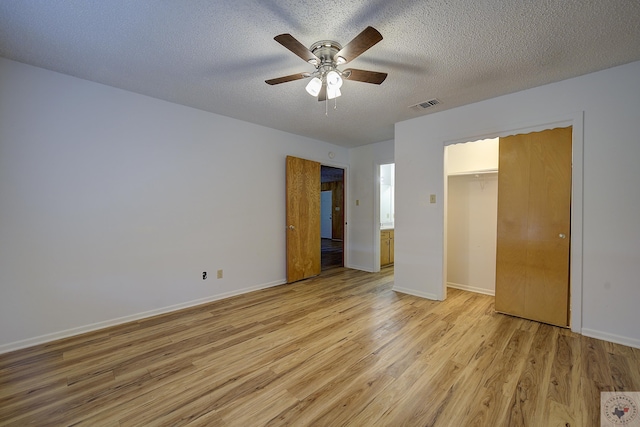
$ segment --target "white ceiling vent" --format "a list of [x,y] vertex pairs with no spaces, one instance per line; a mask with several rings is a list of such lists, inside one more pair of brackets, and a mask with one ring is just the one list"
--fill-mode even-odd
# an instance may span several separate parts
[[421,110],[429,108],[440,104],[442,102],[441,101],[435,98],[410,106],[410,108]]

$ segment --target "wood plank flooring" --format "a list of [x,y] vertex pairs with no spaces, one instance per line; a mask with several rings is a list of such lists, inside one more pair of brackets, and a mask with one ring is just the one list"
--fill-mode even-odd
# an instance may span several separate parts
[[343,242],[338,240],[334,240],[326,238],[321,238],[321,271],[338,267],[342,267],[344,263],[343,260]]
[[321,277],[263,290],[196,307],[10,353],[0,356],[0,426],[83,426],[342,426],[598,426],[600,391],[640,391],[640,350],[581,336],[564,329],[494,313],[493,297],[451,289],[445,302],[430,301],[392,291],[393,268],[374,274],[340,268],[325,272]]

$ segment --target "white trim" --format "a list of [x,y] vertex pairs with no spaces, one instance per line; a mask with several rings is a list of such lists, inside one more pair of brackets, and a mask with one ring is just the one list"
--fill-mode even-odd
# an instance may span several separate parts
[[9,352],[53,341],[122,324],[176,311],[224,299],[238,295],[281,285],[286,283],[285,279],[255,286],[186,302],[144,312],[118,318],[52,333],[28,339],[0,345],[0,354]]
[[640,349],[640,340],[608,333],[590,329],[584,328],[582,330],[582,334],[589,337],[598,339],[619,344]]
[[393,291],[402,293],[422,298],[427,298],[425,299],[440,301],[440,300],[437,295],[425,292],[416,291],[415,289],[411,289],[400,287],[394,286],[392,289]]
[[495,290],[488,289],[484,288],[476,287],[468,285],[459,284],[451,282],[447,282],[447,286],[450,288],[453,288],[461,290],[466,291],[482,294],[491,296],[495,296]]
[[[571,317],[570,325],[573,332],[582,333],[583,256],[583,193],[584,137],[583,133],[584,125],[584,111],[578,111],[559,116],[528,120],[508,126],[492,128],[481,130],[476,133],[470,132],[448,138],[443,141],[444,146],[484,139],[536,132],[554,128],[572,126],[572,183],[571,206],[571,250],[570,273],[570,295]],[[446,298],[446,265],[447,260],[446,245],[446,222],[443,221],[444,232],[443,249],[443,271],[441,295]],[[443,154],[444,169],[444,179],[443,191],[447,191],[446,159]],[[443,219],[446,213],[446,203],[443,208]]]
[[380,171],[381,163],[374,162],[374,190],[373,194],[374,198],[373,223],[373,258],[372,263],[374,272],[379,272],[381,269],[380,259],[381,249],[380,245],[381,241],[380,230],[380,221],[381,223],[380,212],[381,209],[380,204]]

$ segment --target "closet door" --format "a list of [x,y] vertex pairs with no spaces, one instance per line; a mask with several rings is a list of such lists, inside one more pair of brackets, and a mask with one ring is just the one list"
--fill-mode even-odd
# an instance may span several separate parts
[[569,273],[571,182],[571,127],[500,138],[499,152],[497,248],[496,261],[496,311],[559,326],[568,326],[569,312]]

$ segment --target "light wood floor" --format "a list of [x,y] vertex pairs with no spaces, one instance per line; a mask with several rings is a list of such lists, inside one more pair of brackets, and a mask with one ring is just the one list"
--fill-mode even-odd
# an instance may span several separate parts
[[285,285],[0,356],[0,425],[146,426],[150,425],[251,426],[273,425],[318,426],[599,426],[599,392],[607,390],[640,390],[640,350],[577,335],[567,330],[494,313],[492,297],[452,290],[446,302],[430,301],[392,291],[393,269],[374,274],[339,268],[325,273],[321,278]]

